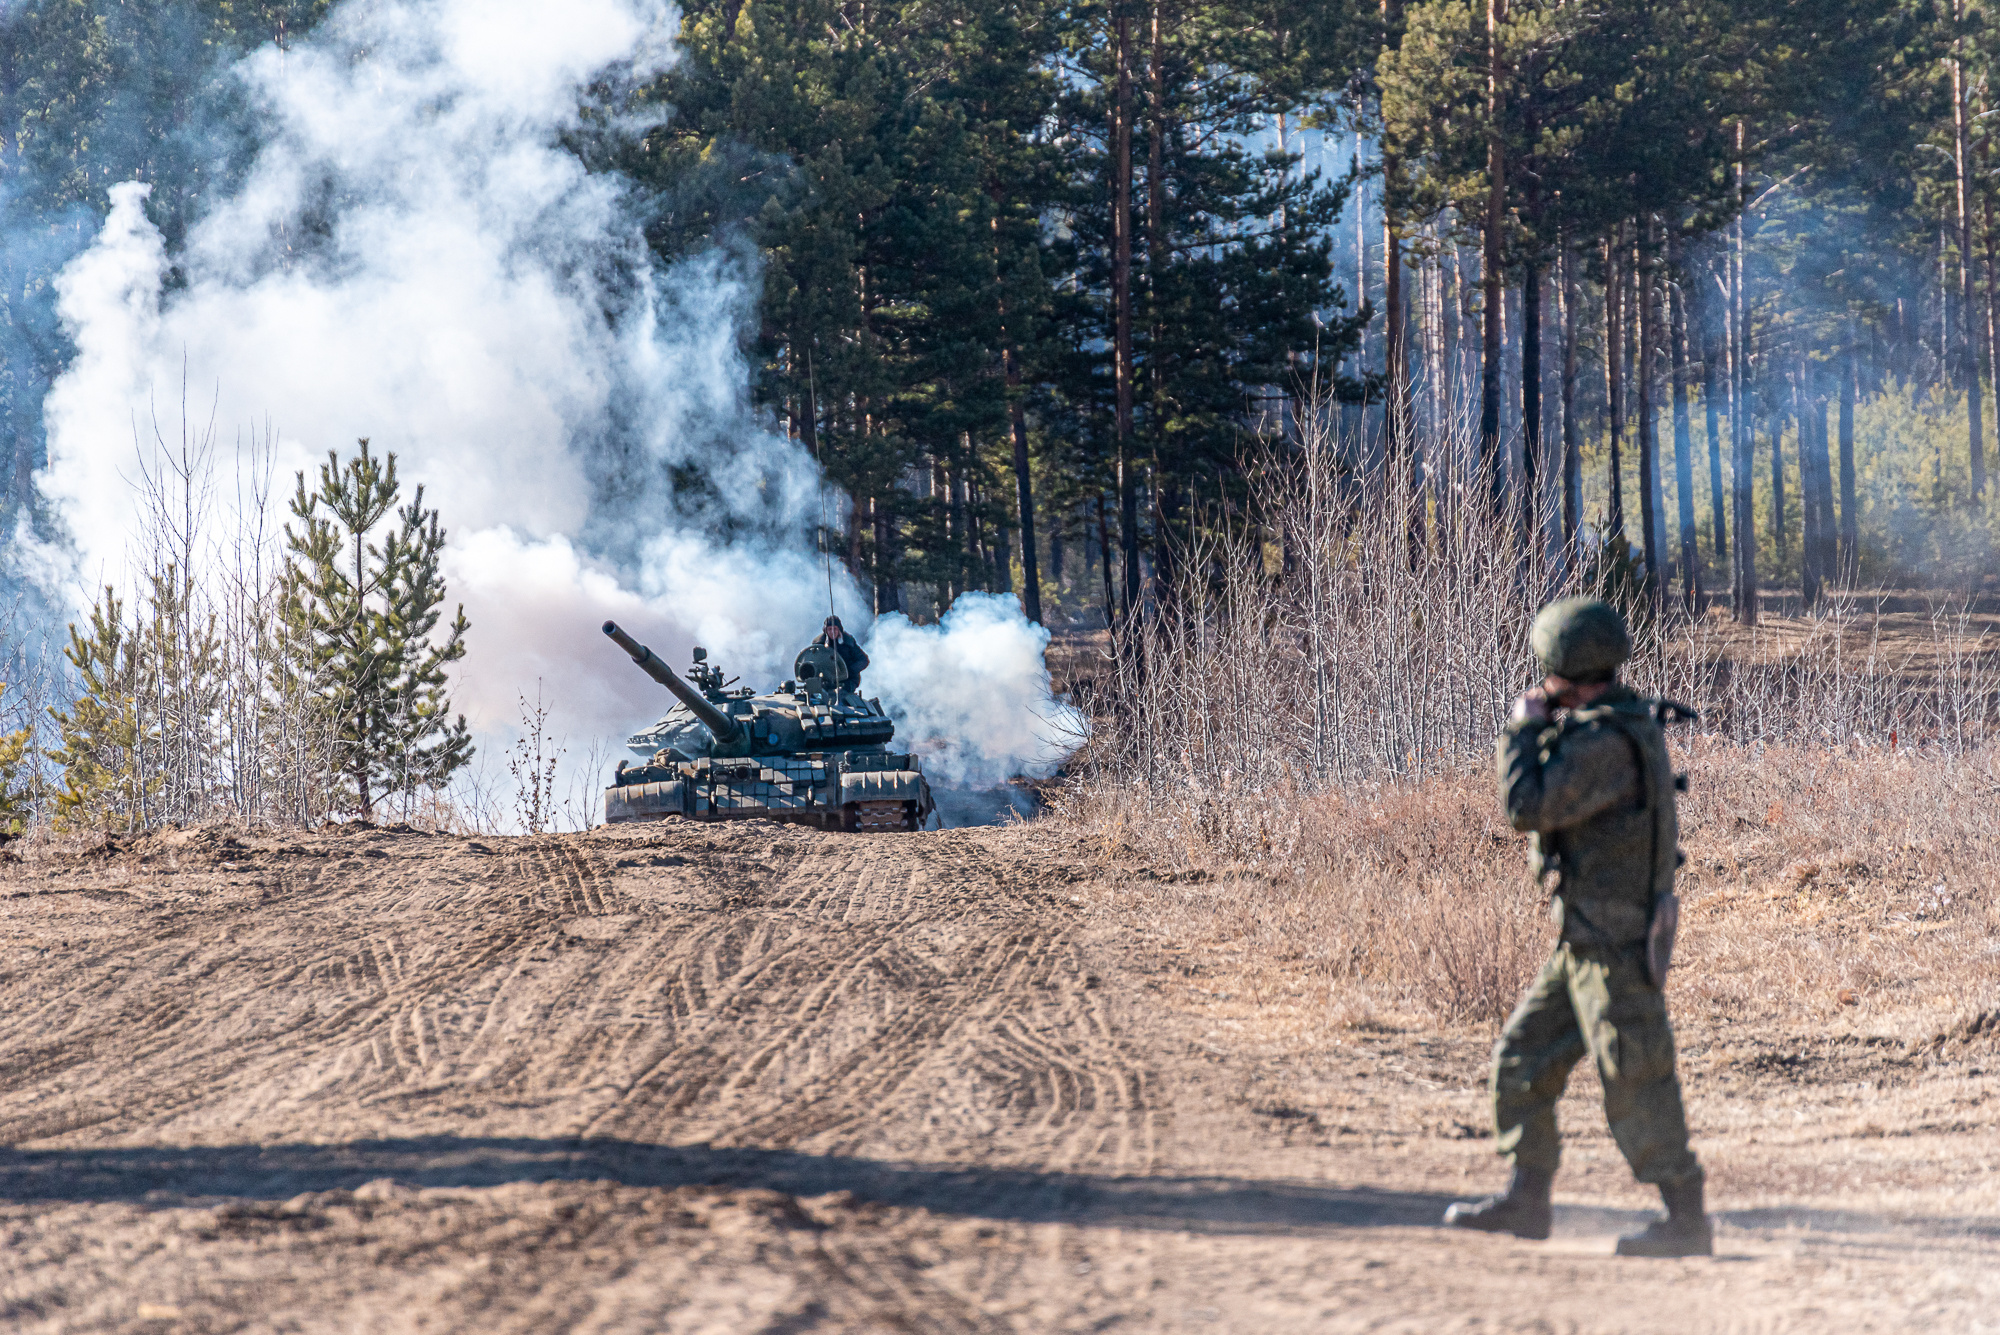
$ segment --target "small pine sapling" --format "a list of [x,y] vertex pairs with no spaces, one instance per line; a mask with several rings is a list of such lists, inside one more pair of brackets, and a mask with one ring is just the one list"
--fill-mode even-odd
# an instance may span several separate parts
[[122,604],[109,586],[91,612],[87,635],[70,624],[70,644],[63,650],[77,677],[77,694],[67,709],[50,708],[62,744],[47,754],[62,769],[62,786],[55,799],[54,824],[58,830],[105,828],[137,829],[146,822],[146,801],[159,792],[160,777],[142,774],[142,748],[159,739],[158,723],[142,711],[150,668],[145,651],[147,636],[125,625]]
[[[419,792],[440,790],[472,757],[472,745],[464,717],[451,718],[446,668],[463,657],[468,624],[461,605],[441,638],[437,636],[447,589],[438,566],[446,535],[418,486],[410,503],[400,507],[395,454],[376,458],[363,438],[357,456],[344,462],[331,451],[311,492],[301,471],[290,508],[300,527],[285,526],[288,562],[281,606],[290,650],[281,689],[316,698],[331,736],[336,774],[354,811],[369,821],[384,798],[401,797],[406,812],[415,806]],[[369,538],[394,515],[378,543]]]
[[[32,815],[33,789],[31,777],[22,775],[32,760],[33,728],[24,727],[10,733],[0,734],[0,843],[24,833]],[[5,693],[7,683],[0,681],[0,693]]]

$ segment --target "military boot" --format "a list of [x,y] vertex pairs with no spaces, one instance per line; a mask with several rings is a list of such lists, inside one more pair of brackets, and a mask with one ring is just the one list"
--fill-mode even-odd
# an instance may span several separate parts
[[1683,1182],[1660,1186],[1661,1194],[1668,1211],[1665,1220],[1656,1220],[1641,1231],[1621,1238],[1616,1247],[1617,1254],[1624,1256],[1663,1257],[1705,1256],[1713,1254],[1713,1229],[1704,1207],[1704,1177],[1698,1173]]
[[1550,1236],[1552,1220],[1551,1195],[1553,1172],[1516,1166],[1506,1193],[1479,1201],[1454,1203],[1445,1211],[1444,1222],[1447,1226],[1488,1232],[1507,1233],[1530,1240],[1544,1240]]

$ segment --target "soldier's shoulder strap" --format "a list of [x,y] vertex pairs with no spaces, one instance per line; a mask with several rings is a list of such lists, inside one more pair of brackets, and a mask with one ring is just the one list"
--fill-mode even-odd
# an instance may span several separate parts
[[1602,711],[1604,720],[1629,740],[1641,773],[1645,808],[1652,822],[1652,869],[1656,894],[1671,891],[1675,872],[1681,859],[1678,844],[1678,824],[1675,796],[1684,784],[1672,770],[1658,706],[1673,703],[1637,696],[1613,703]]

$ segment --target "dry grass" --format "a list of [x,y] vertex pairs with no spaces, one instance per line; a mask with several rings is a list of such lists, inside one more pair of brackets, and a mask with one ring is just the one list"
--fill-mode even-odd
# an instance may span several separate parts
[[[1545,897],[1529,882],[1522,841],[1504,826],[1490,776],[1467,773],[1404,785],[1386,784],[1335,792],[1272,791],[1161,804],[1129,785],[1074,786],[1058,796],[1057,814],[1099,840],[1106,860],[1148,867],[1150,875],[1126,879],[1122,908],[1180,947],[1226,958],[1256,996],[1304,998],[1317,1019],[1363,1025],[1386,1013],[1445,1023],[1502,1018],[1552,942]],[[1673,989],[1677,1006],[1727,1022],[1883,1022],[1914,1040],[1994,1003],[2000,954],[2000,841],[1984,808],[2000,788],[1991,751],[1955,761],[1871,751],[1743,748],[1699,741],[1678,759],[1694,778],[1682,803],[1686,921]]]
[[1914,757],[1875,750],[1749,749],[1709,747],[1690,756],[1695,783],[1683,803],[1684,895],[1689,907],[1687,973],[1675,989],[1680,1000],[1705,1006],[1717,1018],[1894,1017],[1922,1026],[1992,1002],[2000,956],[2000,841],[1985,807],[2000,790],[2000,755],[1987,748],[1960,759]]

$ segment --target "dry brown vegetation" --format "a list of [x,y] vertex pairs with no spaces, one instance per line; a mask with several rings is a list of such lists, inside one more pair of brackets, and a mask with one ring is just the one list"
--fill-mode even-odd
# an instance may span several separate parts
[[1336,468],[1337,446],[1309,435],[1299,454],[1262,470],[1267,526],[1188,554],[1158,616],[1051,658],[1093,711],[1093,731],[1051,807],[1110,862],[1136,857],[1155,871],[1132,882],[1133,910],[1170,937],[1230,954],[1252,996],[1284,997],[1301,1025],[1389,1013],[1446,1022],[1503,1017],[1550,943],[1546,899],[1529,881],[1522,842],[1501,821],[1491,776],[1491,742],[1512,697],[1537,675],[1527,649],[1527,623],[1542,600],[1577,590],[1624,598],[1640,633],[1628,676],[1639,689],[1692,703],[1703,719],[1672,738],[1693,785],[1682,806],[1688,927],[1674,991],[1684,1013],[1899,1026],[1920,1037],[1992,1005],[2000,947],[2000,849],[1984,811],[2000,788],[2000,651],[1989,610],[1929,595],[1840,593],[1809,613],[1775,604],[1757,628],[1648,603],[1626,569],[1522,547],[1514,530],[1448,487],[1396,477],[1358,485]]
[[[1864,750],[1745,748],[1698,740],[1677,755],[1693,782],[1682,804],[1687,920],[1674,988],[1677,1004],[1727,1019],[1821,1019],[1846,1027],[1891,1019],[1914,1039],[1994,1004],[2000,952],[2000,846],[1985,807],[1998,790],[1991,752],[1953,761]],[[1131,883],[1155,929],[1234,950],[1243,968],[1275,996],[1305,986],[1337,1020],[1365,1023],[1380,1010],[1445,1021],[1501,1017],[1550,944],[1545,897],[1530,883],[1522,841],[1505,827],[1489,775],[1468,774],[1336,792],[1273,791],[1231,803],[1218,794],[1168,805],[1133,787],[1076,788],[1065,795],[1060,817],[1089,829],[1107,860],[1134,854],[1165,875]]]

